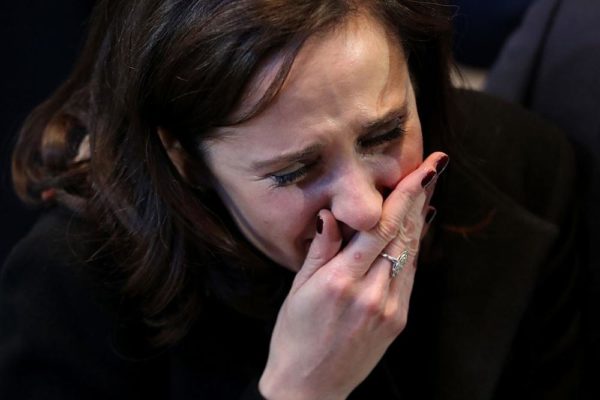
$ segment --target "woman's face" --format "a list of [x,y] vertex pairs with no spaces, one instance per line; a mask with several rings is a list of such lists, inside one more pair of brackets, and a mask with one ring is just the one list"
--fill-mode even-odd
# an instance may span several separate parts
[[[277,263],[295,271],[301,267],[310,244],[316,233],[317,214],[323,209],[331,210],[337,221],[344,240],[349,240],[355,232],[372,229],[380,219],[383,200],[399,181],[422,162],[423,154],[421,129],[406,61],[401,47],[380,24],[365,16],[357,16],[343,26],[327,34],[313,37],[301,49],[278,96],[263,112],[242,124],[220,129],[222,136],[206,145],[207,162],[216,179],[217,191],[241,230],[250,242]],[[257,100],[275,72],[274,62],[264,68],[241,105],[242,109]]]

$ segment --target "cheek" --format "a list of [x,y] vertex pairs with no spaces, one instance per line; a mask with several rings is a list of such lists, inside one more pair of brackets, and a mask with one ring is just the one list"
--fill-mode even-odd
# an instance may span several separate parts
[[412,172],[423,162],[423,150],[420,132],[419,135],[414,135],[407,138],[397,150],[393,152],[384,160],[378,173],[382,185],[389,189],[393,189],[400,181]]
[[281,194],[266,196],[263,202],[264,208],[263,214],[266,221],[269,221],[268,228],[286,235],[286,240],[297,240],[296,236],[309,234],[311,222],[313,218],[319,210],[315,196],[310,195],[308,192],[298,188],[283,188]]
[[316,214],[320,210],[319,205],[315,198],[300,190],[292,190],[284,194],[268,196],[259,200],[261,206],[248,211],[254,214],[254,232],[257,236],[258,241],[254,243],[273,259],[283,265],[295,271],[302,265],[308,249],[315,234],[316,226]]
[[258,249],[270,258],[281,265],[295,271],[302,265],[308,245],[314,236],[316,221],[306,195],[301,192],[283,190],[278,193],[268,190],[260,190],[232,191],[228,193],[228,208],[245,237]]
[[400,157],[398,161],[401,174],[401,179],[416,169],[423,161],[423,149],[421,140],[414,140],[410,145],[405,148]]
[[248,221],[253,228],[256,235],[262,237],[271,246],[280,248],[285,247],[288,252],[291,247],[304,246],[303,242],[314,235],[315,217],[319,209],[316,199],[300,189],[284,188],[280,192],[276,189],[265,194],[256,196],[243,202],[249,206],[241,211],[248,217]]

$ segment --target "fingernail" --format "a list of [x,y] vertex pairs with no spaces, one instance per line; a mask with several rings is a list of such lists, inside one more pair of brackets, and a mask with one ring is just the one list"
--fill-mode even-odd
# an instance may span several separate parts
[[427,188],[430,185],[437,174],[435,171],[429,171],[422,181],[421,184],[423,188]]
[[316,230],[318,234],[322,234],[323,228],[323,221],[319,214],[317,217],[316,228]]
[[427,224],[431,224],[437,214],[437,209],[434,207],[430,206],[427,214],[425,219],[425,223]]
[[436,171],[439,175],[440,174],[444,171],[448,164],[449,158],[447,155],[443,155],[438,161],[436,165]]

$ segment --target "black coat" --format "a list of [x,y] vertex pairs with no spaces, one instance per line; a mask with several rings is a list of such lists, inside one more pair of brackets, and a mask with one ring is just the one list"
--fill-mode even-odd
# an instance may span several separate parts
[[[479,94],[462,92],[459,105],[467,118],[459,118],[457,139],[464,150],[464,157],[455,157],[438,185],[433,202],[440,212],[423,245],[407,325],[376,368],[349,398],[359,399],[512,399],[517,398],[576,399],[579,376],[579,275],[574,251],[574,164],[571,149],[561,134],[534,116]],[[13,399],[221,399],[260,398],[255,388],[266,360],[272,322],[239,314],[210,296],[201,317],[183,341],[169,350],[153,351],[138,346],[136,325],[120,317],[120,299],[111,295],[94,270],[84,264],[78,256],[92,225],[59,208],[44,215],[28,236],[16,247],[3,269],[0,284],[0,398]]]
[[589,0],[538,0],[531,7],[518,30],[514,32],[488,76],[487,91],[495,95],[520,104],[542,116],[564,130],[571,142],[575,144],[579,174],[579,185],[582,201],[582,217],[584,233],[581,240],[586,287],[586,311],[583,319],[586,337],[587,384],[590,399],[600,399],[600,387],[597,383],[600,372],[600,319],[598,313],[600,306],[600,256],[597,251],[600,240],[600,25],[600,2]]

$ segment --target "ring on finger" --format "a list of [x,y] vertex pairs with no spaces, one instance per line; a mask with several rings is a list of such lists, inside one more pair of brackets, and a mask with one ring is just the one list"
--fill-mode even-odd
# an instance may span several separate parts
[[408,260],[408,250],[404,250],[401,254],[396,257],[391,256],[383,251],[380,256],[386,259],[391,262],[392,266],[391,267],[391,273],[390,271],[391,278],[395,278],[404,267]]

